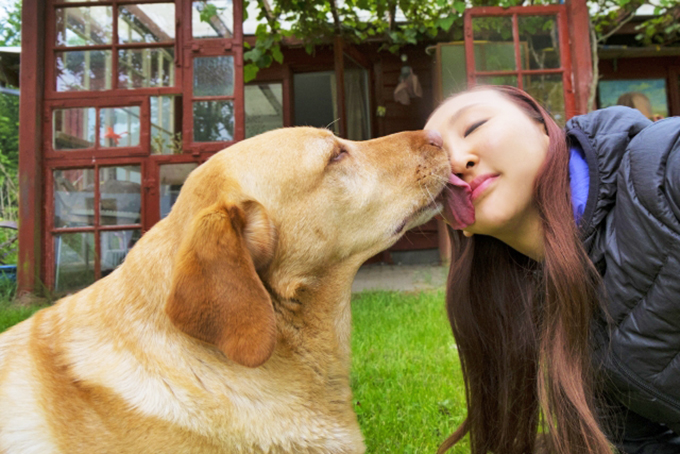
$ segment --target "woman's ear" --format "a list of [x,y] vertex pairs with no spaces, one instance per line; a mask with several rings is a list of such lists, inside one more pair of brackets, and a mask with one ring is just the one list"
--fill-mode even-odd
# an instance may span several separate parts
[[230,203],[220,202],[200,212],[193,221],[179,248],[173,270],[171,291],[165,309],[173,324],[186,334],[216,346],[230,359],[244,366],[257,367],[267,361],[273,352],[276,340],[276,321],[271,299],[256,271],[256,265],[261,268],[271,260],[275,242],[274,231],[262,206],[256,202],[247,202],[239,206]]

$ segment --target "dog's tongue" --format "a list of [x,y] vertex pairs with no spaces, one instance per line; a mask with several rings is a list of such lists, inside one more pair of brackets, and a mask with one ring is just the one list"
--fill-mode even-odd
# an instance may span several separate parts
[[471,198],[471,188],[467,183],[453,174],[450,174],[448,183],[443,192],[444,207],[442,213],[443,219],[455,229],[463,229],[475,222],[475,213]]

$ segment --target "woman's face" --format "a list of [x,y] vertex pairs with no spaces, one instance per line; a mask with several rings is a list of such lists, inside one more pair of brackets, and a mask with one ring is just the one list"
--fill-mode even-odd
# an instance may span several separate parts
[[471,186],[473,203],[475,210],[475,222],[464,230],[468,233],[491,235],[513,246],[512,241],[522,241],[517,236],[535,235],[540,222],[537,211],[533,203],[533,190],[534,182],[547,154],[549,139],[543,126],[529,117],[516,105],[502,94],[491,89],[465,93],[447,101],[436,110],[424,128],[436,130],[442,135],[444,147],[450,153],[452,173],[456,174]]

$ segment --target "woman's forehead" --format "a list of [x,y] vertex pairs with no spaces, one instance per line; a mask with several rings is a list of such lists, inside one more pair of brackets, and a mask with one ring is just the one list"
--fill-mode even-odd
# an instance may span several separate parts
[[450,98],[443,103],[434,113],[428,122],[428,125],[447,123],[454,121],[461,116],[464,112],[477,106],[498,106],[500,103],[508,101],[499,93],[492,89],[474,91],[466,92]]

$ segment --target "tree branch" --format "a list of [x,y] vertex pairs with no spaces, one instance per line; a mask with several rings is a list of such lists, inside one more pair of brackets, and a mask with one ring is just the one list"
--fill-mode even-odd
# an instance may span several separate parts
[[342,29],[338,12],[336,2],[335,0],[331,0],[330,3],[331,13],[333,17],[335,29],[337,35],[341,35],[342,33]]

